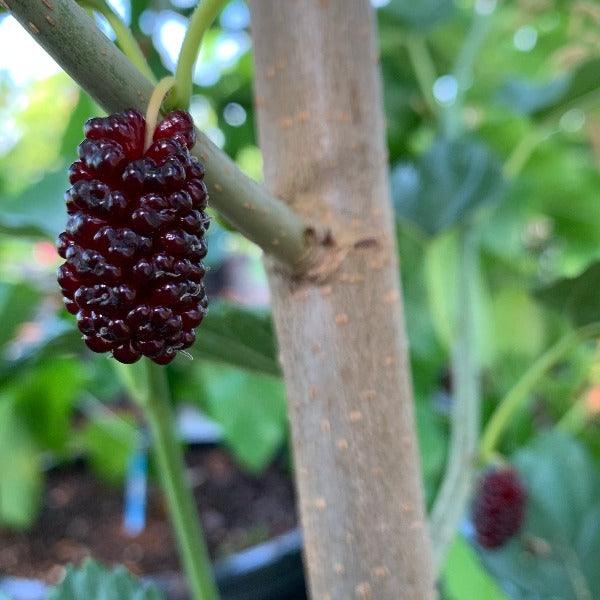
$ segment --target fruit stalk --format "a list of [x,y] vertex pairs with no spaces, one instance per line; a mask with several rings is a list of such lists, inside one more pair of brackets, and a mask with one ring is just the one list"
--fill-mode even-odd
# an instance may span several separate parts
[[[36,0],[8,0],[11,12],[21,24],[82,88],[110,113],[132,108],[145,111],[154,86],[115,46],[96,26],[92,18],[72,0],[49,0],[43,3]],[[309,270],[320,256],[322,235],[314,235],[314,228],[278,199],[242,173],[231,159],[211,142],[203,133],[197,132],[198,141],[193,152],[207,168],[206,182],[210,190],[212,206],[234,227],[291,271],[300,274]]]

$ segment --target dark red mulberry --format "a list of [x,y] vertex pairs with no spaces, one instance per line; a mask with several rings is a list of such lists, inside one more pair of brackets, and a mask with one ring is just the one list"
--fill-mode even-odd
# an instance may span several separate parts
[[89,119],[84,129],[86,139],[79,145],[79,159],[69,169],[70,188],[65,195],[69,218],[64,232],[59,235],[58,252],[66,261],[58,270],[58,278],[68,311],[77,315],[78,326],[88,347],[95,352],[110,352],[120,362],[133,363],[144,354],[158,364],[167,364],[182,350],[192,345],[195,339],[194,328],[200,324],[206,312],[207,300],[203,284],[205,270],[201,262],[206,254],[205,233],[210,222],[205,212],[207,197],[203,166],[189,153],[195,141],[194,125],[188,113],[181,111],[170,112],[156,127],[152,145],[144,152],[145,121],[142,115],[133,109],[106,117]]
[[525,514],[527,496],[525,488],[517,471],[511,467],[498,470],[492,470],[483,475],[475,497],[473,509],[473,520],[476,531],[478,543],[485,548],[494,549],[502,546],[521,529]]

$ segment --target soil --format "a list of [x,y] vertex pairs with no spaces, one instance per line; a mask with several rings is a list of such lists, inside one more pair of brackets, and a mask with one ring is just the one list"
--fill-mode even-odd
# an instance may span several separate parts
[[[138,575],[169,573],[180,570],[162,495],[155,484],[149,483],[146,529],[133,538],[124,531],[122,523],[123,507],[122,489],[111,487],[101,481],[83,465],[49,472],[43,504],[38,520],[27,532],[13,532],[0,529],[0,575],[35,578],[54,583],[61,578],[65,563],[78,563],[88,555],[108,565],[121,563]],[[198,447],[188,451],[186,459],[210,553],[213,558],[219,558],[291,530],[297,523],[293,489],[289,475],[277,464],[272,465],[259,478],[249,475],[240,469],[223,449],[212,447]]]

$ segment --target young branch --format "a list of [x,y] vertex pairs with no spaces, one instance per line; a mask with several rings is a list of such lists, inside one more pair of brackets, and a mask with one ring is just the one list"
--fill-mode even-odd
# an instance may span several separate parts
[[[88,14],[72,0],[7,0],[6,4],[20,23],[81,87],[110,113],[128,108],[137,108],[144,114],[154,85],[139,72],[115,45],[102,34]],[[312,229],[287,206],[241,172],[230,158],[218,148],[202,133],[198,131],[198,141],[193,151],[203,162],[207,170],[206,181],[210,191],[211,204],[229,223],[292,271],[301,273],[310,267],[318,251]]]

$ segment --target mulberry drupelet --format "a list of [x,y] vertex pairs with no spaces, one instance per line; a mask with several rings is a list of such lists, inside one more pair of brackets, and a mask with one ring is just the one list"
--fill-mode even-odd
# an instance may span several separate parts
[[202,164],[189,153],[195,142],[193,123],[188,113],[181,111],[170,112],[156,127],[150,147],[144,151],[146,122],[142,115],[133,109],[103,118],[93,118],[85,124],[85,140],[79,145],[79,160],[70,167],[69,176],[72,186],[66,193],[68,219],[65,231],[59,235],[58,252],[66,261],[58,270],[58,278],[68,311],[75,315],[86,344],[94,352],[110,352],[119,362],[132,363],[144,355],[160,365],[170,363],[179,351],[190,347],[195,339],[194,329],[200,324],[207,310],[207,299],[203,284],[205,270],[201,262],[207,251],[204,235],[210,223],[205,211],[208,197]]

